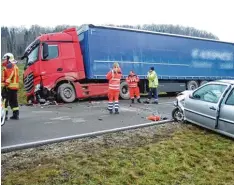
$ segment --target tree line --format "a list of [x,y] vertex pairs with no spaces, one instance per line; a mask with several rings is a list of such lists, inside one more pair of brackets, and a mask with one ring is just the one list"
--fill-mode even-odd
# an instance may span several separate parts
[[[82,26],[66,25],[59,25],[53,28],[49,27],[44,27],[36,25],[32,25],[30,28],[20,27],[1,27],[1,58],[5,53],[9,52],[13,53],[17,59],[21,57],[23,53],[26,48],[31,42],[35,40],[35,38],[41,34],[46,33],[60,32],[61,31],[69,27],[75,27],[78,29]],[[186,27],[178,25],[158,24],[131,25],[117,25],[109,24],[106,26],[114,26],[126,28],[140,29],[144,30],[160,32],[167,33],[183,35],[188,36],[193,36],[197,37],[204,38],[219,40],[217,36],[212,33],[202,30],[197,29],[192,27]]]

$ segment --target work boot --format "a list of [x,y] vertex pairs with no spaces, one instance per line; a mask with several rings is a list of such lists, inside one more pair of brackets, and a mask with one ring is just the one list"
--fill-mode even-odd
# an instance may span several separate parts
[[108,113],[113,114],[113,111],[111,110],[108,111],[110,112]]
[[118,109],[115,109],[115,114],[119,114],[119,113]]
[[131,103],[134,104],[135,103],[133,98],[132,100],[131,98]]
[[15,120],[19,120],[19,111],[17,110],[15,111],[13,111],[13,115],[14,116],[10,117],[10,119]]
[[151,103],[147,100],[142,103],[148,104]]
[[136,102],[141,103],[140,98],[136,100],[138,101]]

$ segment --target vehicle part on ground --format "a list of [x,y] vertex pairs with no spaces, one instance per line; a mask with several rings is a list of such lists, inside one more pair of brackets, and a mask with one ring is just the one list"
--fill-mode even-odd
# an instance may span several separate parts
[[199,87],[199,85],[197,81],[188,81],[187,84],[187,90],[193,90]]
[[124,127],[111,129],[88,133],[76,135],[69,136],[58,138],[53,139],[45,140],[34,142],[21,144],[8,146],[4,147],[1,148],[1,152],[4,153],[10,152],[13,151],[20,150],[24,149],[37,147],[54,143],[57,143],[71,140],[76,139],[84,138],[88,137],[92,137],[101,135],[111,133],[129,130],[134,129],[142,128],[151,126],[164,124],[169,123],[174,121],[172,120],[166,119],[168,120],[158,121],[154,122],[146,123],[135,125]]
[[151,115],[147,117],[147,119],[153,121],[157,121],[161,120],[161,117],[157,115]]
[[76,99],[76,95],[75,90],[72,84],[70,83],[64,83],[62,84],[61,84],[58,88],[57,92],[60,99],[66,103],[70,103],[74,101]]

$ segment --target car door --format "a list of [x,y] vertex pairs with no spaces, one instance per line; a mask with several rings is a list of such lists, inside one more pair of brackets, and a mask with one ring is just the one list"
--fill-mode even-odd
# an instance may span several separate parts
[[220,114],[218,124],[218,129],[222,131],[226,132],[233,135],[234,137],[234,87],[231,88],[229,95],[228,93],[222,104],[220,110]]
[[228,86],[224,84],[214,83],[210,83],[203,86],[194,91],[190,96],[186,97],[185,102],[185,116],[187,120],[193,123],[197,124],[202,125],[209,128],[215,128],[216,122],[216,118],[218,103],[220,100],[222,95],[227,87]]

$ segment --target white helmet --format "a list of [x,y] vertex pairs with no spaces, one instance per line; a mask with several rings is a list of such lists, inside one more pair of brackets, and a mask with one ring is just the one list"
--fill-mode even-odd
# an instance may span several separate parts
[[3,57],[3,58],[5,61],[8,57],[10,62],[15,64],[16,63],[18,62],[14,59],[14,55],[11,53],[6,53]]

